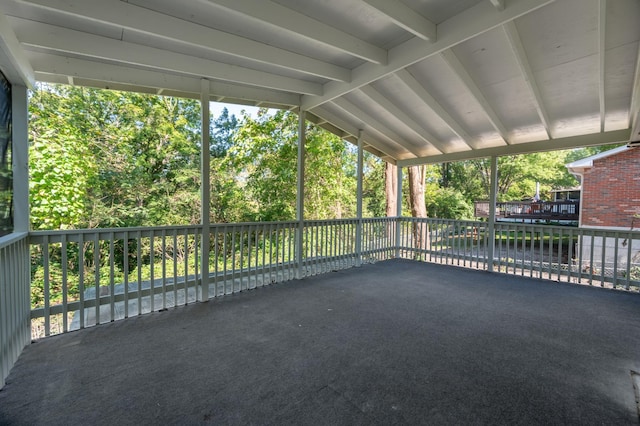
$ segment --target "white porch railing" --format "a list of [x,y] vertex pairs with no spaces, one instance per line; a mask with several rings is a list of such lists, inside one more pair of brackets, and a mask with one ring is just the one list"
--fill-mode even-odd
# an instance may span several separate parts
[[209,297],[219,297],[303,276],[310,276],[379,260],[397,257],[485,270],[492,266],[493,271],[561,281],[637,291],[640,284],[640,232],[609,231],[510,223],[496,223],[493,249],[487,222],[405,218],[378,218],[305,221],[301,260],[296,253],[297,222],[220,224],[211,226],[208,276],[202,281],[201,226],[190,226],[38,232],[30,233],[32,284],[32,337],[38,338],[198,301],[202,285],[207,285]]
[[[32,298],[34,302],[31,312],[33,338],[39,338],[146,313],[195,302],[201,292],[201,246],[202,226],[172,226],[168,227],[55,231],[40,231],[31,233]],[[211,225],[210,233],[209,275],[205,281],[210,298],[226,295],[296,278],[299,265],[295,253],[298,222],[284,222],[224,224]],[[351,267],[357,264],[390,258],[394,255],[395,218],[362,219],[361,225],[362,235],[361,245],[356,244],[357,229],[360,223],[357,219],[306,221],[303,236],[302,277]]]
[[407,218],[376,218],[311,221],[304,222],[301,258],[296,254],[298,222],[219,224],[211,226],[208,276],[202,280],[202,226],[180,226],[140,228],[52,231],[13,234],[0,240],[0,388],[23,347],[29,340],[194,302],[203,294],[201,285],[207,285],[209,297],[219,297],[303,276],[309,276],[371,262],[397,257],[519,275],[637,292],[640,288],[640,232],[509,223],[495,223],[495,240],[491,241],[490,228],[486,222]]
[[4,386],[7,375],[23,349],[30,341],[30,304],[29,285],[30,281],[29,270],[29,252],[28,233],[16,233],[0,238],[0,389]]
[[[531,277],[633,291],[640,291],[640,231],[613,231],[602,229],[589,229],[570,227],[509,223],[495,223],[495,238],[492,263],[493,271]],[[489,228],[486,222],[461,221],[433,219],[401,218],[400,256],[407,258],[485,270],[489,269],[489,246],[490,242]],[[415,244],[420,232],[424,235],[423,244]]]

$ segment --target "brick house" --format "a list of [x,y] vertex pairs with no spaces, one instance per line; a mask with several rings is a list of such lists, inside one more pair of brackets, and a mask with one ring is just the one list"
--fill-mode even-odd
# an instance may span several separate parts
[[[582,186],[580,207],[579,228],[606,228],[611,231],[620,231],[619,238],[613,236],[581,237],[578,243],[577,252],[582,249],[582,259],[591,259],[591,252],[600,253],[601,247],[605,247],[605,267],[613,263],[617,253],[619,267],[625,267],[628,250],[632,251],[633,262],[640,262],[640,245],[629,247],[626,241],[634,241],[625,237],[625,233],[632,230],[640,230],[640,147],[621,146],[565,165],[569,171],[577,177]],[[599,270],[603,259],[593,259],[590,265]]]

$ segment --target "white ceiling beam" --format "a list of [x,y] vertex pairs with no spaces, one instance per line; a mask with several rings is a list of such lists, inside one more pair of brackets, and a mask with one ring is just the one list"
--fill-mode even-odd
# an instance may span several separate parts
[[[324,107],[318,107],[313,112],[313,114],[333,124],[351,136],[356,138],[360,129],[347,122],[344,118],[329,111]],[[380,140],[368,132],[363,132],[363,137],[365,144],[378,152],[377,156],[394,164],[396,163],[395,156],[390,153],[394,151],[387,142]]]
[[18,21],[18,37],[23,45],[91,58],[113,61],[160,70],[193,75],[198,77],[244,84],[297,93],[314,94],[322,94],[322,85],[288,77],[262,72],[251,69],[145,46],[31,21],[11,18]]
[[599,26],[598,24],[599,39],[598,59],[599,63],[599,96],[600,118],[601,125],[600,126],[600,131],[605,132],[606,111],[605,100],[605,65],[606,47],[605,43],[606,33],[606,12],[607,4],[606,0],[599,0]]
[[520,69],[523,75],[524,80],[529,88],[536,110],[549,139],[553,138],[550,127],[550,121],[539,89],[532,69],[529,63],[525,50],[514,22],[504,24],[503,28]]
[[441,105],[415,78],[415,77],[405,70],[401,70],[396,73],[396,76],[432,110],[450,129],[454,133],[466,144],[473,149],[478,148],[478,144],[474,142],[472,137],[468,133]]
[[376,64],[385,64],[387,60],[387,51],[367,42],[303,14],[268,0],[202,0],[223,8],[255,19],[262,23],[267,23],[277,28],[286,30],[314,42],[318,42],[337,50]]
[[[46,76],[57,76],[61,75],[77,79],[82,79],[105,82],[104,87],[108,87],[109,83],[128,85],[134,92],[136,87],[149,87],[156,90],[162,89],[183,94],[187,97],[199,98],[200,86],[200,78],[196,77],[182,76],[112,64],[108,64],[86,60],[36,52],[26,51],[27,55],[40,79],[44,81],[50,81],[54,79]],[[225,98],[241,99],[253,102],[263,101],[274,104],[289,105],[297,105],[300,101],[300,96],[290,93],[274,91],[257,87],[244,86],[228,83],[212,81],[210,85],[212,97],[216,97],[216,101]]]
[[424,40],[435,41],[436,37],[436,25],[403,3],[399,0],[364,0],[367,4],[388,17],[395,24],[416,36]]
[[310,110],[343,95],[432,56],[474,37],[529,13],[555,1],[553,0],[510,0],[509,5],[504,11],[497,13],[494,7],[488,2],[481,2],[437,26],[437,40],[432,43],[426,43],[421,39],[413,38],[390,50],[388,64],[382,65],[367,63],[360,65],[352,71],[352,79],[351,83],[329,82],[324,85],[324,93],[320,96],[303,96],[302,109]]
[[347,82],[351,79],[351,71],[345,68],[269,45],[193,23],[118,0],[20,0],[44,9],[59,11],[74,16],[112,25],[140,33],[154,36],[169,40],[266,64],[274,65],[287,69],[331,80]]
[[419,124],[407,114],[371,86],[365,86],[359,89],[370,101],[378,105],[401,122],[421,139],[424,143],[432,146],[440,153],[444,153],[447,151],[446,146],[442,143],[433,135],[429,131]]
[[406,140],[403,138],[376,119],[349,101],[344,98],[333,100],[334,105],[346,112],[361,122],[365,131],[367,127],[374,130],[383,136],[399,148],[401,153],[409,153],[413,156],[419,157],[428,154],[424,151],[430,151],[421,148],[409,142],[401,143]]
[[640,44],[639,46],[636,61],[635,73],[633,85],[629,115],[629,125],[631,129],[631,140],[636,141],[640,140]]
[[495,147],[446,154],[427,157],[403,160],[398,161],[398,167],[405,167],[426,164],[436,164],[497,156],[514,155],[547,151],[552,151],[576,148],[580,147],[612,144],[617,143],[623,143],[629,141],[629,129],[623,129],[620,130],[561,138],[549,140],[543,140],[507,146]]
[[0,10],[0,57],[7,66],[11,66],[11,69],[2,69],[11,83],[16,84],[20,83],[32,88],[35,83],[35,75],[32,67],[25,55],[25,53],[5,15]]
[[456,76],[461,80],[463,84],[480,105],[490,122],[494,128],[507,144],[509,144],[508,131],[491,105],[486,98],[474,80],[452,50],[445,50],[441,55],[444,60]]
[[[353,136],[339,128],[326,121],[325,119],[307,111],[306,114],[305,119],[310,122],[319,127],[321,127],[333,134],[343,139]],[[298,113],[299,109],[291,111],[297,113]]]
[[505,7],[505,0],[490,0],[493,6],[499,11],[503,11]]

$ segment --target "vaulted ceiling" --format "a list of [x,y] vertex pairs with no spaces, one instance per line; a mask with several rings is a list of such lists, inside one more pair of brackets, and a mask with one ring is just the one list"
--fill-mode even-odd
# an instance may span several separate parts
[[0,69],[12,82],[51,82],[199,98],[203,79],[209,80],[210,100],[307,111],[307,119],[354,143],[360,131],[365,148],[390,162],[405,165],[640,140],[640,0],[111,0],[0,0]]

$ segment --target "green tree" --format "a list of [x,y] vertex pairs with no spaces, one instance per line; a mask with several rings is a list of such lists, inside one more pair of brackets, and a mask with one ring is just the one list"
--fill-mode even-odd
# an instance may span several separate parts
[[[234,143],[230,150],[228,159],[236,169],[241,183],[250,196],[250,206],[256,221],[293,220],[296,214],[298,121],[298,115],[287,111],[279,111],[272,114],[265,110],[261,110],[256,118],[244,116],[240,127],[234,138]],[[305,176],[305,217],[311,219],[350,217],[355,216],[355,153],[346,147],[341,139],[314,125],[307,123],[306,137]]]
[[199,197],[199,103],[191,100],[64,86],[44,85],[31,94],[30,110],[32,219],[35,229],[55,229],[63,227],[90,227],[136,226],[186,223],[193,223],[199,218],[193,202]]

